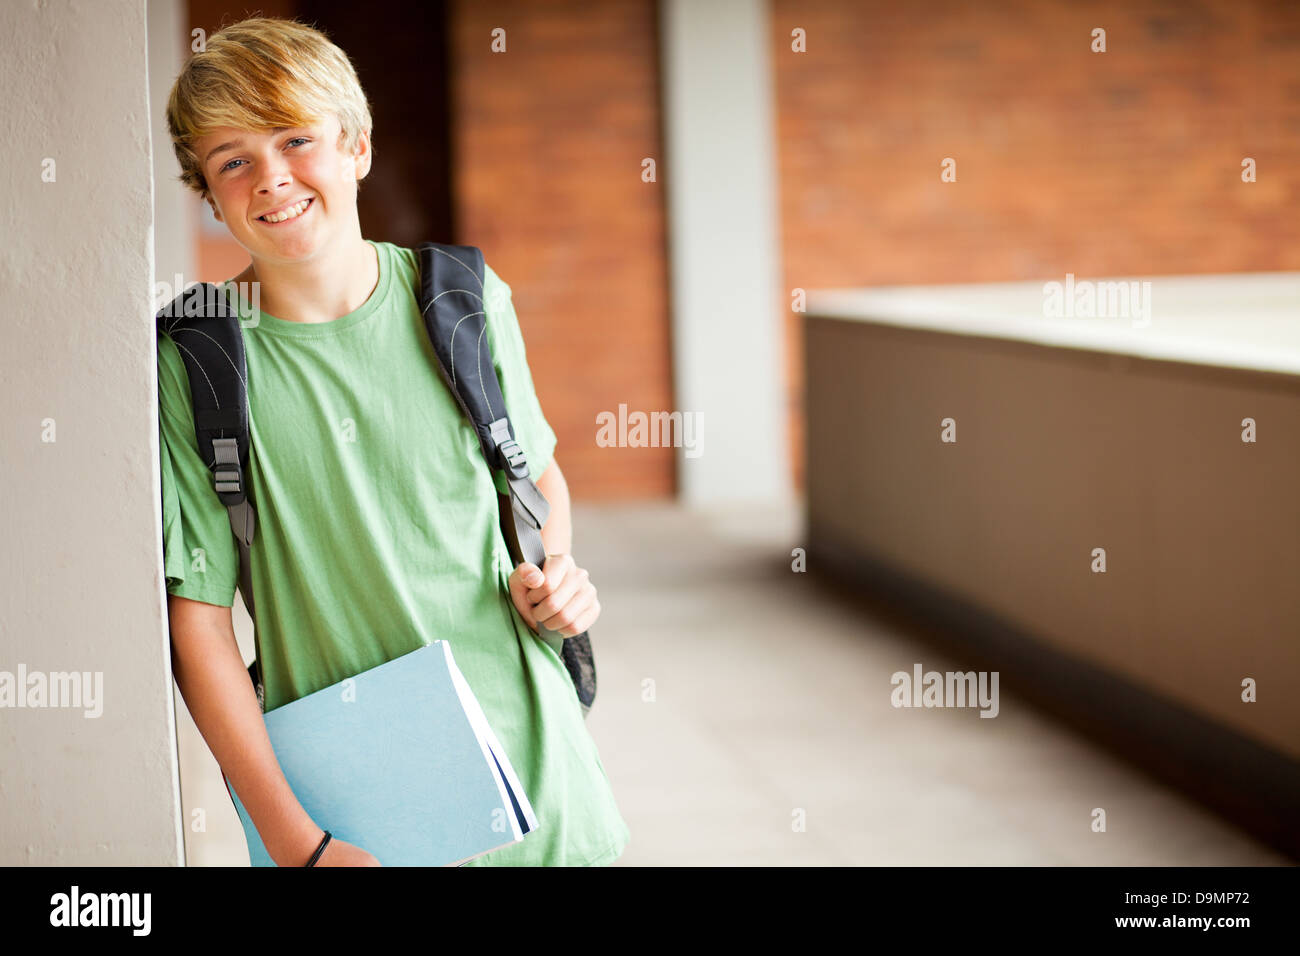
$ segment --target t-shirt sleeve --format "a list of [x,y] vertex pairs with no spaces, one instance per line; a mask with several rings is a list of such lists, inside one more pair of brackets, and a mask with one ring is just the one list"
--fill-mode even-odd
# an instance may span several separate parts
[[218,498],[212,484],[211,470],[198,454],[187,373],[177,346],[168,336],[158,336],[158,382],[164,565],[167,593],[206,603],[232,607],[238,578],[238,552],[225,507]]
[[[533,383],[527,360],[524,342],[512,301],[510,288],[485,262],[484,307],[491,350],[514,433],[528,458],[530,474],[535,482],[553,460],[557,439],[542,411]],[[494,471],[498,490],[506,494],[507,487],[504,475]]]

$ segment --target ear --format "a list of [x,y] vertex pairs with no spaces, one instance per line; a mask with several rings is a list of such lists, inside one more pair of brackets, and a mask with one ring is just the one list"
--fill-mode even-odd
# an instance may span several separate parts
[[223,222],[221,214],[212,196],[209,194],[206,198],[212,210],[215,219],[219,222]]
[[357,182],[364,179],[370,171],[372,164],[371,136],[370,131],[362,131],[358,137],[358,143],[354,156]]

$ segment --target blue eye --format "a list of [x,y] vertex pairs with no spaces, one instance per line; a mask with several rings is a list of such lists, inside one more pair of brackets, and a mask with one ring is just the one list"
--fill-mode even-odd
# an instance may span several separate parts
[[[234,159],[222,166],[219,172],[224,172],[233,167],[233,164],[237,162],[242,162],[244,160]],[[287,146],[300,141],[304,143],[310,142],[310,139],[305,137],[295,137],[286,144]]]

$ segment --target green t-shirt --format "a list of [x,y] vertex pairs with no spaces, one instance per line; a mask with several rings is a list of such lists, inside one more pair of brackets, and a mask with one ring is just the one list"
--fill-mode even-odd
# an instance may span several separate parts
[[[251,556],[258,649],[267,711],[440,639],[446,640],[534,806],[539,826],[521,842],[475,859],[466,865],[603,865],[618,857],[630,837],[557,647],[532,632],[511,603],[507,581],[513,565],[498,526],[497,490],[505,483],[487,467],[474,432],[441,377],[417,304],[417,256],[412,250],[368,239],[378,252],[379,284],[358,310],[329,322],[303,325],[262,313],[256,320],[242,302],[251,425],[248,490],[258,521]],[[238,579],[238,554],[225,509],[214,492],[210,470],[197,452],[187,374],[176,343],[160,336],[158,354],[165,573],[168,593],[219,606],[232,606]],[[487,266],[483,293],[489,342],[513,425],[535,481],[552,460],[556,439],[538,404],[508,286]]]

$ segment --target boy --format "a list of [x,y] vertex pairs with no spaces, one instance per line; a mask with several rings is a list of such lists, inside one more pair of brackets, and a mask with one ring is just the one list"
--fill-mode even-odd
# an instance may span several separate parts
[[[291,20],[250,18],[220,31],[184,67],[170,95],[166,118],[185,184],[201,195],[253,261],[225,288],[243,316],[250,410],[249,493],[259,519],[251,559],[259,657],[267,711],[437,640],[450,639],[459,665],[511,760],[541,824],[521,842],[474,859],[468,865],[604,865],[618,857],[629,838],[558,648],[533,632],[539,621],[565,637],[581,634],[601,610],[587,573],[569,555],[571,533],[567,487],[552,454],[556,441],[535,396],[509,288],[488,266],[482,291],[488,338],[516,435],[528,454],[531,474],[552,506],[543,534],[548,556],[542,570],[526,562],[513,569],[498,526],[497,485],[467,421],[440,375],[417,305],[415,252],[361,237],[355,195],[373,160],[369,106],[348,58],[320,32]],[[158,357],[165,561],[175,677],[196,723],[277,864],[302,866],[313,856],[330,821],[311,819],[293,795],[271,749],[256,697],[236,646],[230,611],[238,578],[238,551],[196,440],[181,343],[160,335]],[[366,848],[331,839],[316,866],[378,865]],[[248,282],[258,282],[260,315],[235,295]]]

